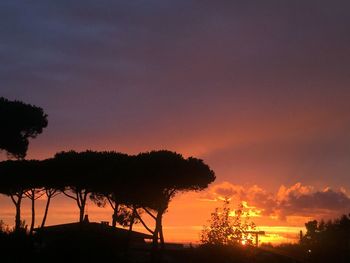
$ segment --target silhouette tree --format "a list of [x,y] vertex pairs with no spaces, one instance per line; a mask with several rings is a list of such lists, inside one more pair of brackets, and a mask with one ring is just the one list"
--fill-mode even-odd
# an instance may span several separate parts
[[304,249],[310,252],[310,257],[313,262],[328,262],[332,261],[337,262],[349,262],[350,258],[350,252],[349,248],[350,240],[350,215],[343,215],[336,219],[325,222],[323,220],[319,222],[315,220],[310,221],[305,224],[307,231],[305,235],[301,241],[301,245],[306,248]]
[[123,193],[130,191],[135,178],[130,177],[130,170],[129,168],[131,156],[125,154],[114,152],[101,152],[101,154],[105,160],[104,168],[104,173],[99,176],[104,180],[98,180],[94,186],[90,198],[98,207],[105,207],[108,203],[113,210],[112,219],[112,226],[114,226],[118,223],[124,226],[128,225],[128,221],[130,218],[130,211],[124,204],[128,202],[125,198],[125,194]]
[[212,214],[211,212],[211,217],[209,221],[209,226],[204,226],[201,235],[201,241],[203,244],[216,245],[225,245],[244,244],[253,245],[253,238],[249,232],[250,231],[255,230],[255,225],[251,220],[250,222],[249,213],[245,211],[244,207],[241,203],[237,210],[231,210],[229,200],[225,199],[223,202],[223,208],[216,208]]
[[42,220],[41,227],[42,228],[44,227],[46,222],[49,209],[50,203],[53,198],[61,193],[58,189],[53,188],[49,187],[44,187],[44,193],[46,196],[46,203],[44,212]]
[[41,171],[40,175],[41,175],[40,179],[42,187],[43,192],[46,197],[46,202],[43,216],[41,224],[42,229],[45,225],[47,218],[50,204],[52,199],[61,193],[62,187],[60,187],[61,183],[62,182],[58,182],[59,178],[53,173],[52,174],[54,159],[50,158],[45,160],[41,161],[41,165],[40,169]]
[[[10,101],[0,96],[0,121],[1,125],[0,134],[0,150],[5,150],[10,156],[14,156],[18,159],[23,159],[26,155],[30,138],[34,138],[41,133],[48,123],[47,116],[41,108],[18,101]],[[35,190],[29,192],[25,192],[24,185],[20,185],[23,178],[17,174],[15,177],[15,175],[7,174],[7,178],[3,179],[8,181],[7,189],[3,189],[10,197],[16,208],[15,230],[19,230],[21,223],[21,206],[22,200],[26,195],[32,197],[32,225],[34,222],[35,214],[34,210]],[[20,171],[23,177],[26,173],[26,171],[21,169],[23,165],[29,165],[30,163],[9,163],[3,164],[9,168],[14,168],[16,172]]]
[[[80,152],[71,151],[58,153],[53,158],[41,161],[8,161],[0,163],[0,172],[8,179],[5,184],[1,186],[1,192],[10,196],[16,207],[16,227],[20,227],[20,205],[23,198],[27,197],[31,199],[32,215],[31,232],[33,231],[35,220],[35,201],[45,193],[48,198],[41,226],[45,224],[51,198],[61,192],[75,201],[79,209],[79,222],[83,221],[87,199],[91,194],[91,198],[98,206],[103,206],[109,203],[114,210],[113,215],[113,225],[115,226],[117,222],[123,226],[128,226],[130,231],[135,223],[140,222],[147,230],[153,234],[153,246],[158,248],[158,240],[164,246],[162,219],[172,198],[179,192],[194,190],[202,190],[215,179],[214,173],[202,160],[190,157],[186,159],[179,154],[168,151],[155,151],[132,156],[114,152],[98,152],[90,151]],[[141,216],[143,212],[156,221],[154,230],[147,226]]]
[[90,194],[96,192],[103,191],[107,184],[114,186],[116,181],[108,181],[111,177],[108,175],[112,173],[118,174],[118,170],[120,167],[116,164],[119,154],[114,152],[99,152],[91,151],[79,152],[71,151],[69,152],[62,152],[55,155],[51,164],[51,171],[55,179],[56,189],[62,189],[63,194],[75,201],[79,209],[79,221],[82,222],[84,217],[86,203]]
[[25,196],[30,200],[31,206],[31,223],[29,233],[32,234],[34,229],[35,223],[35,201],[42,197],[45,193],[44,189],[45,183],[44,165],[44,161],[32,160],[31,161],[27,161],[26,180],[24,187],[26,189],[27,189],[24,193]]
[[31,188],[25,192],[24,195],[30,199],[31,203],[31,219],[30,232],[28,233],[32,234],[34,229],[35,221],[35,201],[44,195],[44,193],[42,189]]
[[[312,245],[317,242],[318,222],[317,220],[313,220],[306,223],[305,224],[306,230],[307,228],[307,232],[306,235],[302,238],[304,238],[303,240],[304,244]],[[324,223],[324,221],[322,224],[323,227]]]
[[21,206],[22,200],[26,197],[26,193],[32,189],[33,189],[33,178],[39,161],[30,160],[32,161],[24,160],[20,160],[12,161],[14,160],[9,160],[0,163],[0,174],[4,177],[3,181],[1,185],[1,193],[2,193],[10,197],[16,209],[15,222],[15,230],[19,230],[21,227]]
[[86,202],[88,195],[91,191],[91,171],[92,173],[91,167],[94,162],[91,162],[90,154],[93,154],[93,152],[89,152],[79,153],[72,151],[68,152],[62,152],[55,155],[54,159],[51,163],[51,170],[50,174],[52,174],[56,185],[55,189],[61,189],[62,193],[66,196],[74,200],[79,208],[79,222],[83,222],[85,210]]
[[[164,246],[164,239],[162,223],[163,214],[167,211],[170,200],[179,192],[190,191],[197,191],[205,188],[216,179],[214,173],[202,160],[191,157],[186,159],[180,154],[170,151],[162,150],[143,153],[139,154],[135,159],[136,165],[133,165],[134,170],[132,171],[133,177],[137,179],[139,187],[133,191],[134,196],[130,198],[137,206],[142,207],[147,214],[155,221],[155,229],[150,231],[153,235],[153,247],[155,250],[158,246],[158,238],[163,248]],[[139,219],[142,217],[136,214]],[[140,222],[145,225],[141,219]],[[146,229],[151,230],[148,226]]]
[[10,101],[0,96],[0,122],[1,126],[0,133],[0,149],[5,150],[9,154],[17,158],[25,158],[30,138],[34,138],[41,133],[48,123],[47,116],[41,108],[18,101]]

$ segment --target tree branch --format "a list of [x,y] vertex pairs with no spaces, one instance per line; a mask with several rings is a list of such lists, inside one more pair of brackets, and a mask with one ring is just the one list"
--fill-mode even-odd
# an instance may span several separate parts
[[17,202],[14,198],[12,194],[11,193],[10,197],[12,201],[16,206],[17,204]]
[[61,192],[57,191],[55,191],[52,195],[51,193],[51,198],[53,198],[61,194]]
[[153,215],[147,208],[143,207],[142,207],[147,213],[148,214],[155,220],[156,220],[156,216]]
[[42,197],[45,193],[43,191],[39,191],[38,194],[38,196],[34,198],[36,200]]
[[30,191],[26,191],[28,192],[24,192],[24,195],[29,198],[32,199],[33,198],[33,194],[29,192],[32,192]]
[[176,189],[174,189],[170,191],[169,198],[169,200],[171,196],[172,198],[172,196],[176,191]]
[[115,209],[115,206],[109,197],[107,197],[107,199],[109,203],[113,210]]
[[140,215],[138,213],[136,209],[135,212],[135,213],[137,217],[145,228],[147,230],[153,235],[154,233],[155,232],[151,230],[145,223],[142,219]]
[[70,195],[64,191],[62,191],[63,194],[70,198],[74,200],[77,200],[77,197],[75,197],[71,195]]

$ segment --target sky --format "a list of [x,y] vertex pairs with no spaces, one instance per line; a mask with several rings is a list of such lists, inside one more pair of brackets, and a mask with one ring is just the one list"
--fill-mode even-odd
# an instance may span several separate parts
[[[114,1],[24,1],[2,0],[0,7],[0,95],[10,99],[16,99],[42,107],[48,115],[49,125],[40,136],[31,141],[27,158],[43,159],[63,150],[115,150],[132,154],[155,149],[168,149],[190,156],[202,158],[216,173],[217,181],[205,192],[179,196],[173,201],[166,217],[167,233],[171,240],[198,240],[198,230],[208,219],[213,208],[220,205],[220,197],[231,196],[234,204],[242,200],[261,213],[254,219],[264,227],[301,227],[306,220],[313,218],[331,218],[350,211],[350,74],[350,30],[349,1],[336,0],[284,1],[277,0],[227,1],[156,0]],[[51,223],[71,220],[70,211],[77,212],[60,197]],[[10,218],[11,206],[2,196],[0,218]],[[91,206],[99,220],[107,215],[107,211],[97,210]],[[191,228],[194,235],[178,237],[177,233],[189,232]],[[196,215],[188,217],[189,211],[197,211]]]

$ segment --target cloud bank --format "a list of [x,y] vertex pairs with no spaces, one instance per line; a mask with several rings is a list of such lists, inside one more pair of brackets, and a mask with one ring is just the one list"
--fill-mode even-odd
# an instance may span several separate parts
[[289,187],[283,185],[274,193],[269,192],[256,185],[250,187],[246,187],[232,184],[228,182],[224,182],[212,186],[208,191],[204,197],[213,200],[221,199],[225,197],[230,198],[236,202],[246,201],[250,206],[255,208],[255,211],[259,211],[259,215],[264,216],[277,217],[281,220],[285,220],[286,218],[295,216],[309,218],[322,218],[329,219],[340,216],[342,214],[350,212],[350,198],[345,189],[333,190],[328,187],[322,190],[317,190],[313,187],[297,183]]

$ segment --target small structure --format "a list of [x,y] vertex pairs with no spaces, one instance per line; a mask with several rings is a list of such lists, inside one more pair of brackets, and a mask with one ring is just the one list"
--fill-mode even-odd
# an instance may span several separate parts
[[246,233],[255,235],[255,246],[258,247],[259,243],[259,235],[264,235],[266,234],[265,231],[252,231],[254,230],[245,232]]

